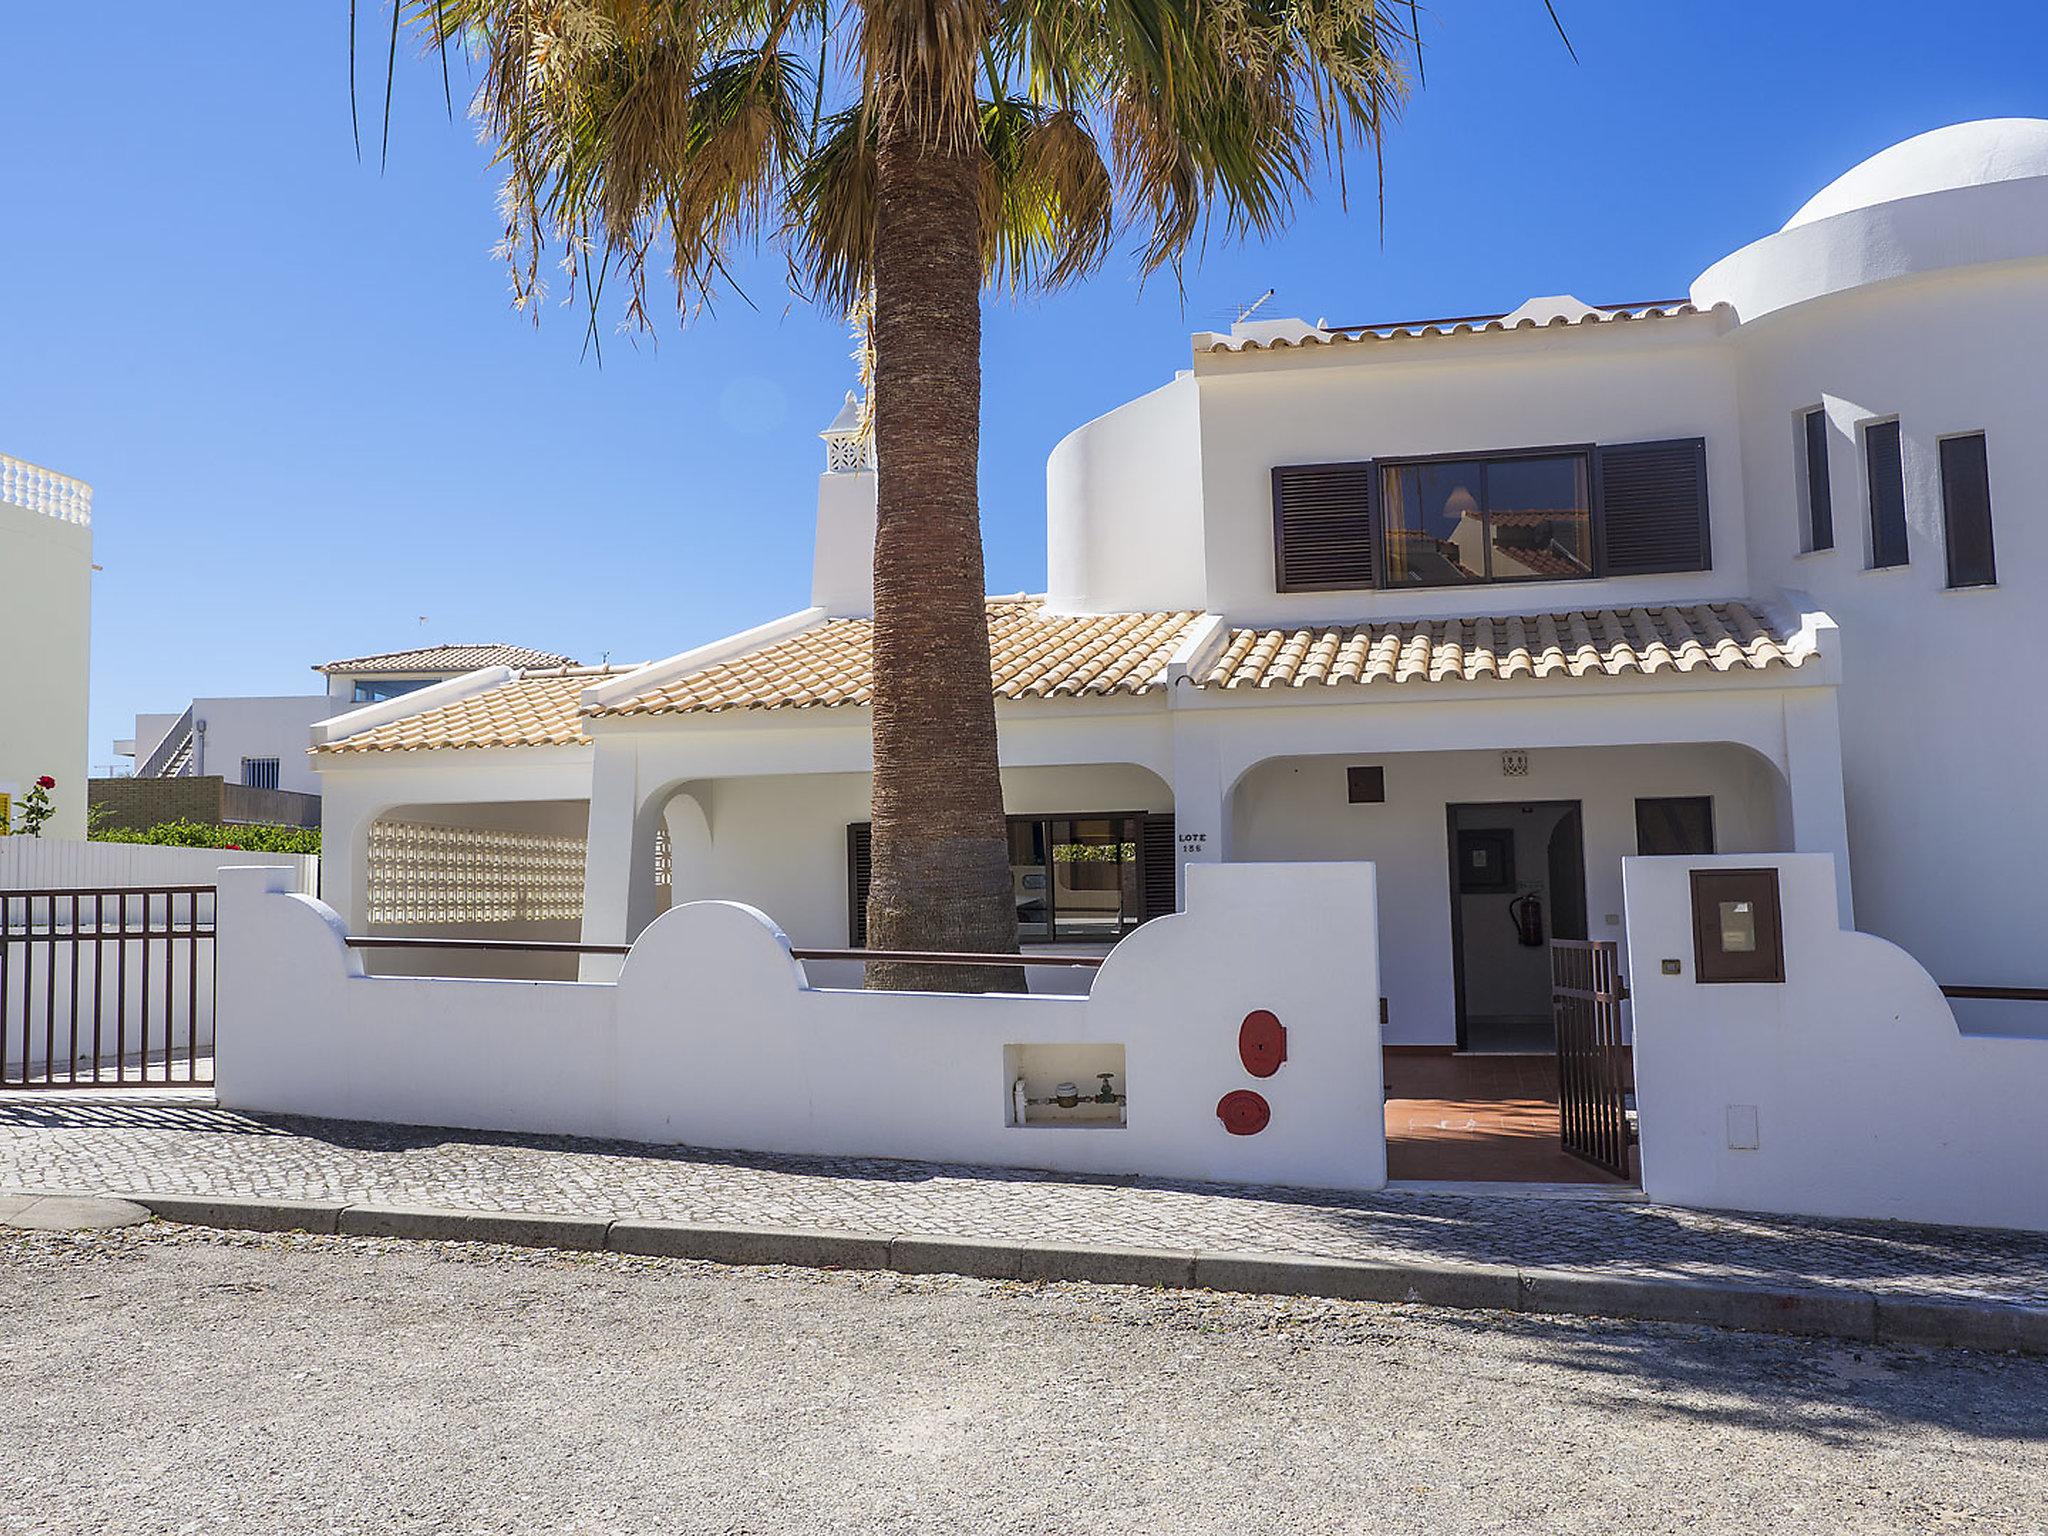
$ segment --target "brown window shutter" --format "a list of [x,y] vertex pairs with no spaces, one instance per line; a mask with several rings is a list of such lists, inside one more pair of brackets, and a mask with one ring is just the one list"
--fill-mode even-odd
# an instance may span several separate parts
[[1600,447],[1595,458],[1603,575],[1611,576],[1711,569],[1711,557],[1704,439],[1695,438]]
[[1368,588],[1377,585],[1375,494],[1375,468],[1370,462],[1277,466],[1272,472],[1277,590],[1284,592]]
[[1176,908],[1176,859],[1175,818],[1171,813],[1146,815],[1143,819],[1139,857],[1144,906],[1142,922],[1174,912]]
[[849,946],[856,949],[867,948],[867,904],[871,873],[871,823],[858,823],[848,825]]

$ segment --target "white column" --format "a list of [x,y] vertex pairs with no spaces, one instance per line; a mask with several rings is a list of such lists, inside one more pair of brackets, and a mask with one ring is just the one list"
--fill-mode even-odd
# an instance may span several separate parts
[[1831,853],[1835,860],[1838,913],[1844,929],[1855,928],[1837,693],[1833,686],[1787,692],[1783,710],[1787,776],[1792,826],[1792,852]]
[[[599,741],[594,753],[587,834],[582,942],[594,944],[629,944],[652,919],[654,915],[653,844],[651,835],[644,837],[637,751],[632,746]],[[579,968],[580,980],[615,980],[621,962],[610,956],[583,956]]]
[[1196,710],[1177,710],[1172,713],[1174,814],[1177,844],[1176,857],[1177,903],[1185,907],[1186,867],[1192,863],[1218,863],[1229,861],[1229,816],[1220,743],[1215,732]]

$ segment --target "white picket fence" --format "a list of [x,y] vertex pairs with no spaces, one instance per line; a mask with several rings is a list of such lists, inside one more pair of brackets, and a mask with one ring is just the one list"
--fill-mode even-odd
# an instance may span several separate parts
[[217,870],[224,866],[255,864],[291,868],[295,893],[318,895],[319,863],[318,856],[11,836],[0,839],[0,891],[41,890],[84,890],[214,884]]

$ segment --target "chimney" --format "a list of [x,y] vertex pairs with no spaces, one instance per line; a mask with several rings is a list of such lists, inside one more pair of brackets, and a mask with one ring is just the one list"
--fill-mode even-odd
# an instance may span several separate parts
[[876,476],[871,436],[862,430],[862,409],[851,390],[835,420],[820,434],[826,445],[826,469],[819,479],[812,598],[812,604],[837,617],[869,617],[873,611],[873,566],[876,519]]

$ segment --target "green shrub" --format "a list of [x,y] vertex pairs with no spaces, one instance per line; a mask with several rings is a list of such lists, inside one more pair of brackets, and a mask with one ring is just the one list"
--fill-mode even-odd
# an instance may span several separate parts
[[227,849],[255,852],[319,855],[320,830],[270,826],[209,824],[183,819],[139,830],[93,826],[88,835],[94,841]]

